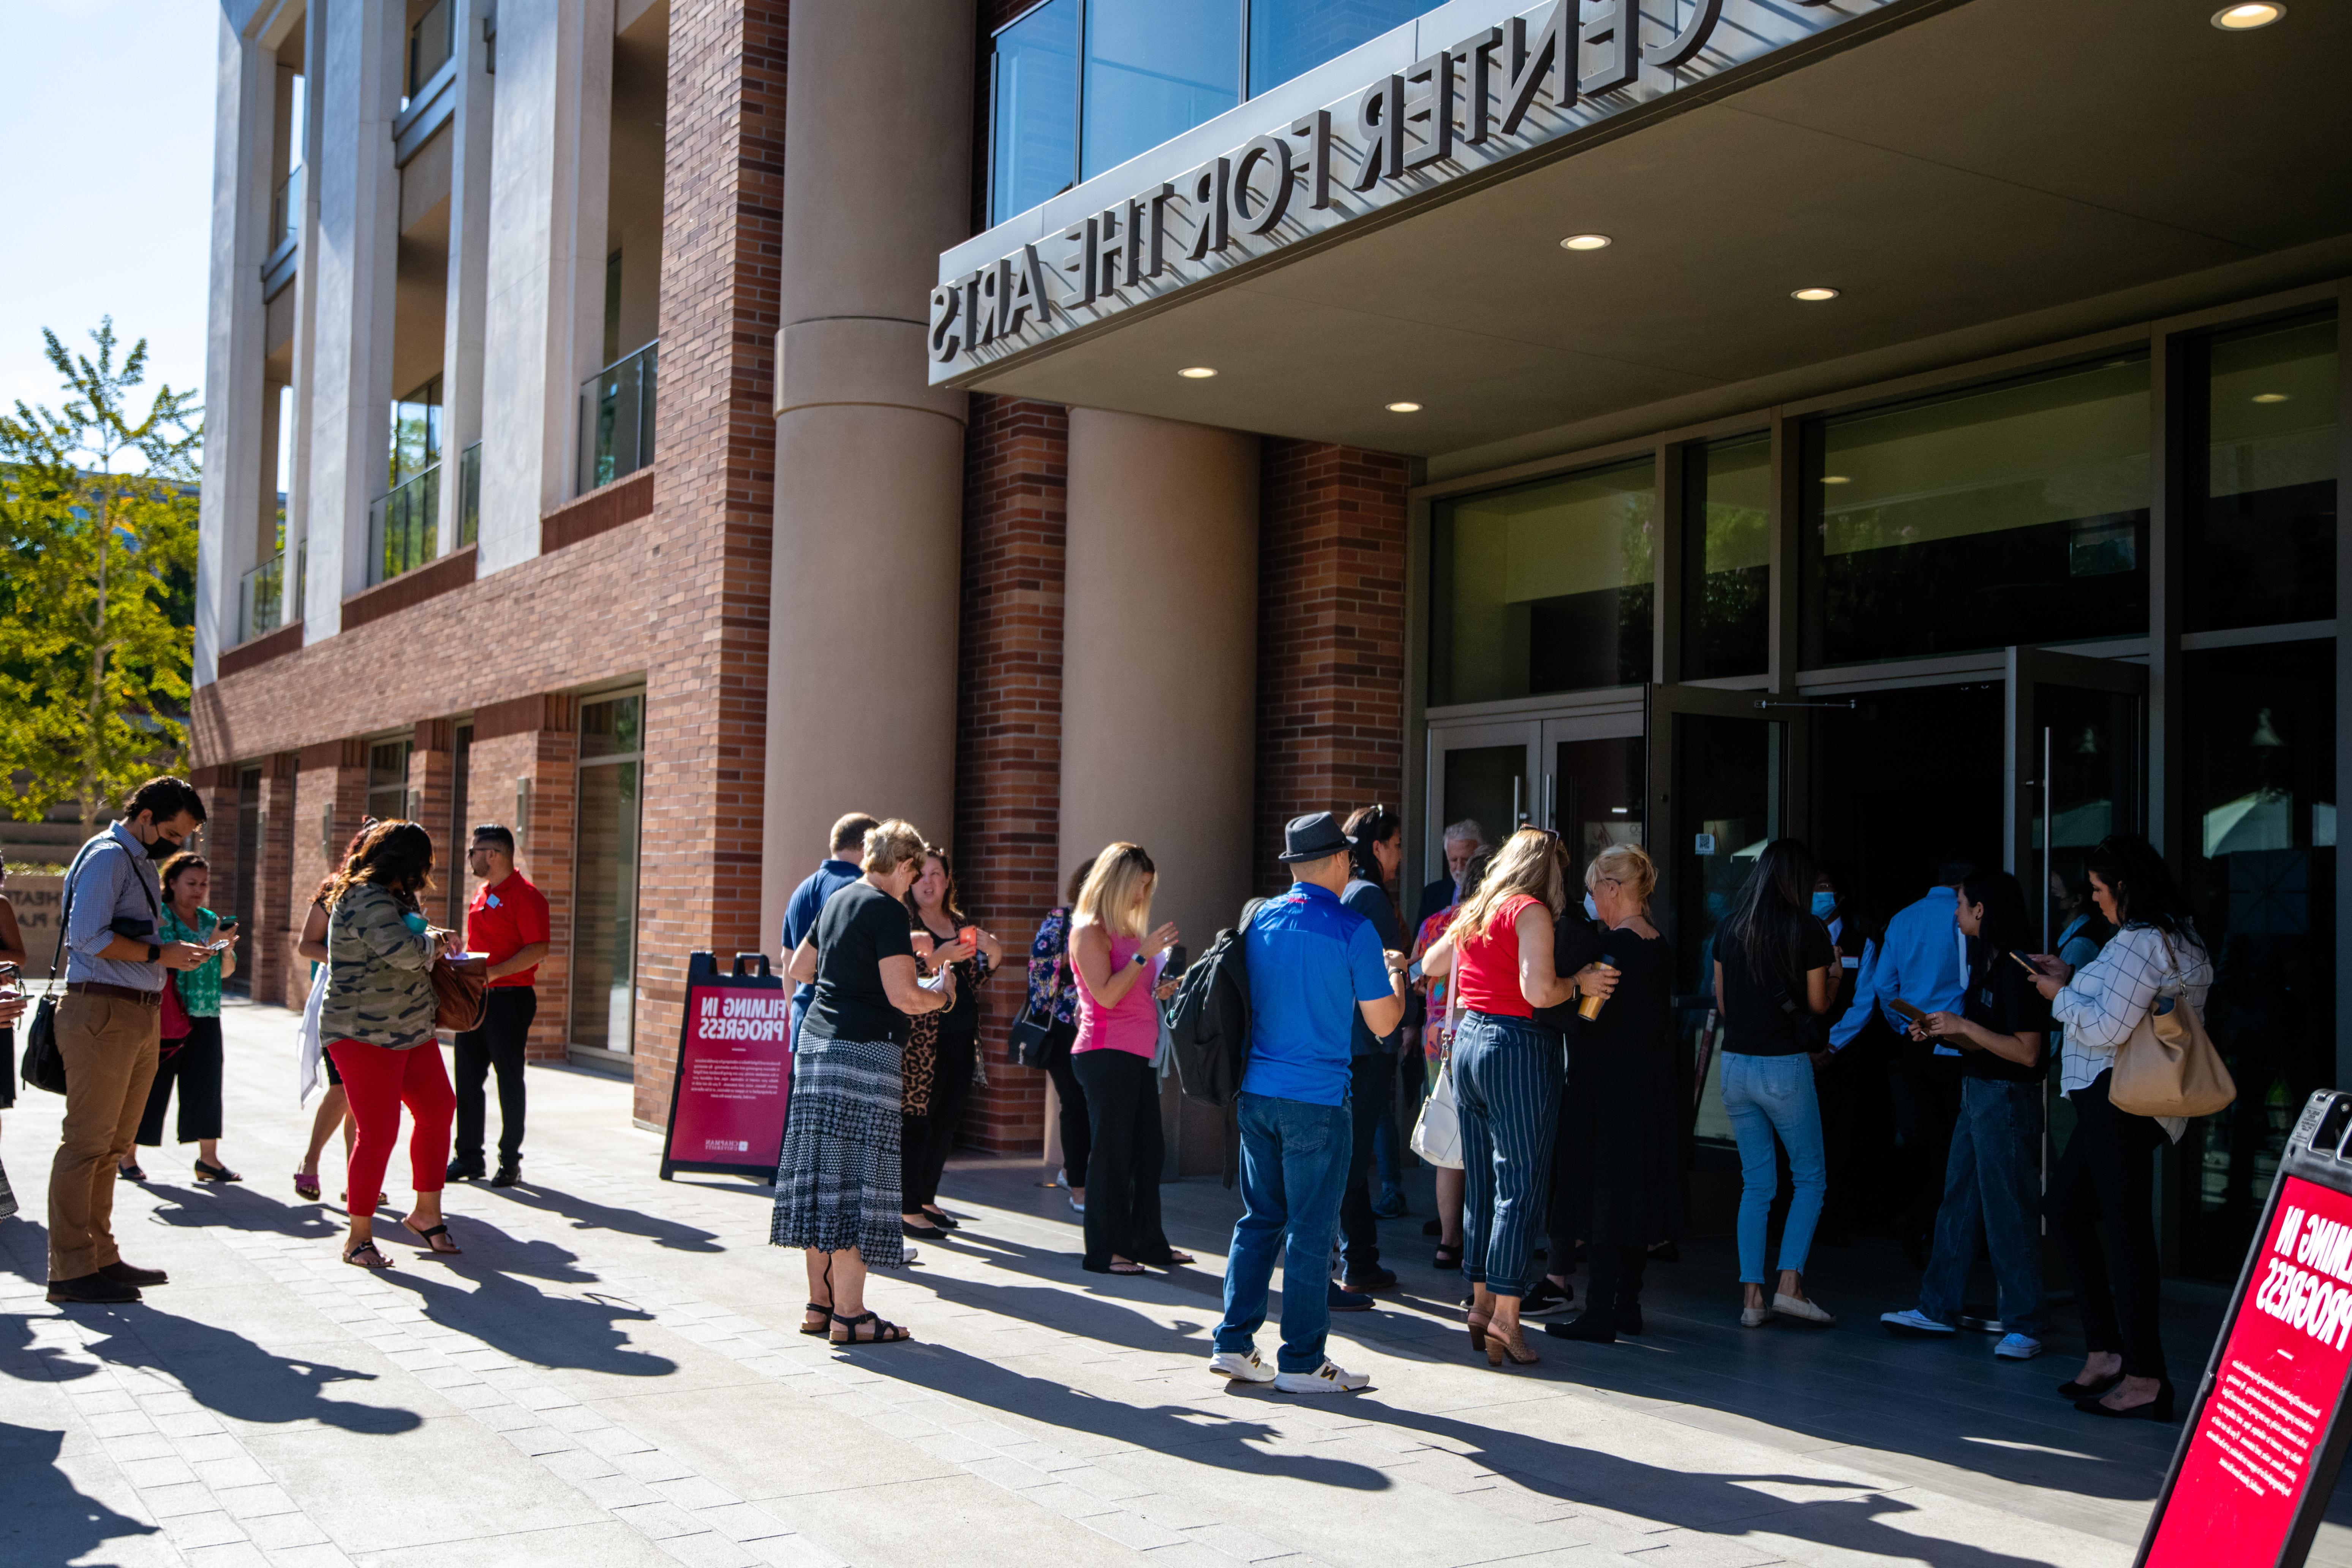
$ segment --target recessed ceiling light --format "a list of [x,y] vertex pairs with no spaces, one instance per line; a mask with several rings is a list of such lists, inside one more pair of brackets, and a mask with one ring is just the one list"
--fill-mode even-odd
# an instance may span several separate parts
[[2281,19],[2285,15],[2286,7],[2275,0],[2249,0],[2249,3],[2230,5],[2213,14],[2210,21],[2215,28],[2230,31],[2246,31],[2263,27]]
[[1821,286],[1801,288],[1792,291],[1791,298],[1807,302],[1822,302],[1839,298],[1841,292],[1838,289]]
[[1181,369],[1177,373],[1181,377],[1191,379],[1205,379],[1213,377],[1219,374],[1215,368],[1202,366],[1194,366]]
[[1559,241],[1562,247],[1573,251],[1592,251],[1609,247],[1612,242],[1611,237],[1594,233],[1587,233],[1570,236]]
[[2290,400],[2289,395],[2275,393],[2265,393],[2253,395],[2252,401],[2257,404],[2278,404]]
[[1847,476],[1838,475],[1824,475],[1820,481],[1825,485],[1843,485],[1852,482],[1851,478]]
[[1409,401],[1391,402],[1385,405],[1388,411],[1394,413],[1406,414],[1421,411],[1423,406],[1420,403]]

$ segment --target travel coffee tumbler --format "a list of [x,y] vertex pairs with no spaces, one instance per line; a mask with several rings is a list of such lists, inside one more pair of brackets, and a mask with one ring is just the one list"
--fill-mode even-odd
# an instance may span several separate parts
[[[1606,998],[1601,996],[1587,994],[1580,999],[1578,1011],[1580,1017],[1589,1021],[1597,1018]],[[1616,973],[1615,966],[1604,959],[1595,960],[1595,967],[1611,973]]]

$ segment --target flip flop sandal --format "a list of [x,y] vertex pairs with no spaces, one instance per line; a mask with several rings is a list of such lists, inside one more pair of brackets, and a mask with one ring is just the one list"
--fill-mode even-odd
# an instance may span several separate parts
[[143,1184],[147,1177],[142,1168],[135,1163],[128,1166],[118,1165],[118,1178]]
[[[829,1314],[831,1323],[848,1330],[848,1338],[832,1339],[828,1331],[828,1342],[837,1347],[904,1342],[911,1338],[910,1330],[881,1319],[870,1310],[851,1318],[835,1313]],[[874,1329],[871,1334],[861,1337],[857,1332],[858,1327],[870,1323]]]
[[1115,1261],[1108,1265],[1107,1272],[1118,1276],[1144,1276],[1148,1271],[1143,1264],[1128,1261]]
[[400,1221],[402,1227],[424,1241],[429,1251],[440,1256],[458,1256],[463,1252],[452,1240],[446,1247],[440,1241],[448,1238],[448,1228],[446,1224],[439,1224],[428,1228],[419,1228],[411,1224],[405,1217]]
[[372,1269],[384,1269],[394,1267],[394,1260],[380,1252],[372,1239],[347,1248],[342,1253],[343,1261],[353,1266]]
[[298,1172],[294,1173],[294,1187],[299,1196],[308,1201],[319,1201],[323,1194],[317,1172]]
[[812,1326],[804,1322],[798,1330],[801,1334],[811,1337],[826,1338],[829,1334],[830,1321],[832,1314],[829,1305],[809,1302],[806,1306],[806,1311],[824,1317],[828,1321]]

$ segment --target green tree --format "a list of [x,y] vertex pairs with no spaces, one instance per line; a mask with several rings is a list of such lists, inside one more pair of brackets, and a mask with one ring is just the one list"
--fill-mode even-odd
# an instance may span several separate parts
[[144,380],[148,346],[142,338],[118,362],[110,316],[90,335],[97,354],[70,354],[53,331],[44,331],[45,351],[68,397],[58,410],[16,402],[13,415],[0,414],[0,799],[19,820],[38,817],[59,801],[75,801],[87,826],[140,779],[183,762],[193,655],[193,591],[198,511],[194,488],[202,438],[194,393],[160,386],[142,418],[131,411],[131,394]]

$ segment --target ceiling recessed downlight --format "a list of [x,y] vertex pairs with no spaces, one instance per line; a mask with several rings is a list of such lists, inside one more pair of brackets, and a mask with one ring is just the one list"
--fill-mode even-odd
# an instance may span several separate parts
[[1840,296],[1841,290],[1835,288],[1822,286],[1811,286],[1792,290],[1791,298],[1805,302],[1822,302],[1836,299]]
[[1422,411],[1423,406],[1420,403],[1410,401],[1398,401],[1390,403],[1385,405],[1387,410],[1393,413],[1407,414]]
[[2285,15],[2286,7],[2275,0],[2248,0],[2248,3],[2233,5],[2216,12],[2210,18],[2211,25],[2218,29],[2229,31],[2249,31],[2265,26],[2279,20]]
[[1835,475],[1824,475],[1820,481],[1825,485],[1843,485],[1852,482],[1850,476]]
[[2272,392],[2252,395],[2252,401],[2256,404],[2266,405],[2283,403],[2290,400],[2290,395]]
[[1177,374],[1181,377],[1189,379],[1205,379],[1214,377],[1219,374],[1215,368],[1202,366],[1194,366],[1180,369]]
[[1612,237],[1595,233],[1587,233],[1570,236],[1561,240],[1560,244],[1563,248],[1573,251],[1592,251],[1607,247],[1612,243]]

